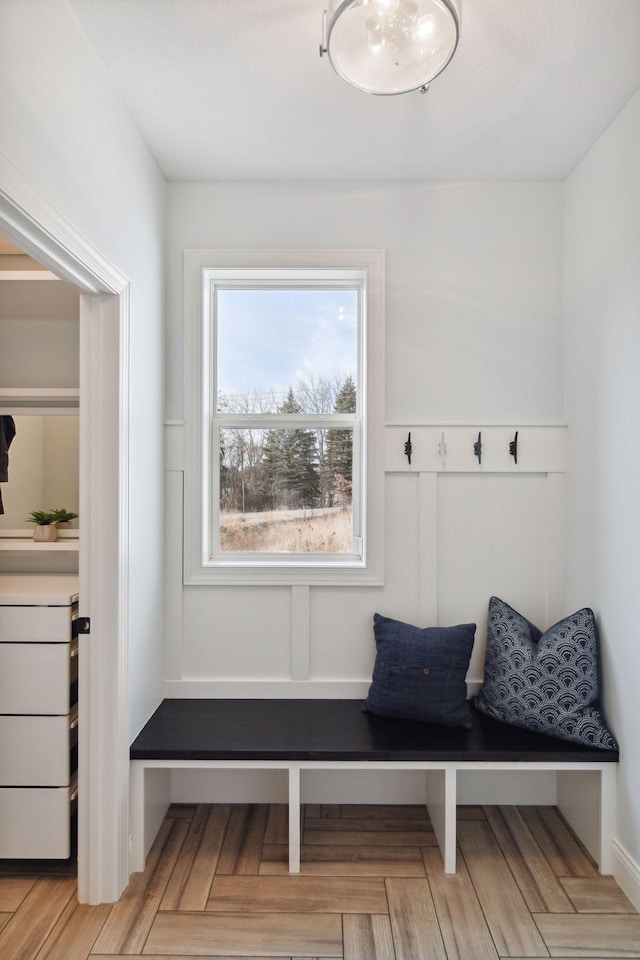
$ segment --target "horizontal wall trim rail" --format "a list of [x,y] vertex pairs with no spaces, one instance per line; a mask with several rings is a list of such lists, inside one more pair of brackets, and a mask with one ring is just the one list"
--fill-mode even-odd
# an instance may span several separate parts
[[[326,698],[345,699],[353,699],[366,698],[371,681],[371,677],[358,680],[325,679],[317,680],[294,680],[285,678],[276,680],[210,679],[190,679],[168,680],[164,682],[164,697],[172,699],[176,698],[205,699],[213,698],[232,699],[322,699]],[[483,678],[467,678],[468,695],[472,697],[478,693]]]
[[[385,429],[385,472],[469,473],[476,474],[563,473],[565,468],[566,429],[562,426],[536,425],[524,426],[520,424],[498,425],[477,423],[464,425],[387,425]],[[407,455],[407,440],[411,445],[411,463]]]
[[437,420],[417,420],[385,421],[385,427],[390,428],[400,427],[405,428],[423,427],[447,429],[453,427],[467,427],[478,428],[507,427],[515,429],[527,427],[562,428],[567,428],[567,421],[525,421],[511,420],[501,421],[477,420],[468,420],[451,421]]
[[[503,473],[507,474],[530,473],[564,473],[565,467],[566,423],[486,423],[478,422],[403,423],[387,422],[384,431],[384,469],[386,473],[403,472],[424,473]],[[165,420],[166,451],[165,466],[166,471],[183,471],[185,467],[184,456],[184,420]],[[480,463],[473,449],[480,433],[482,440],[482,455]],[[509,449],[518,431],[517,462]],[[411,464],[406,456],[405,443],[411,434]]]
[[262,680],[186,679],[164,682],[164,698],[182,698],[201,699],[216,698],[239,699],[321,699],[326,698],[349,699],[365,698],[370,684],[370,680],[345,680],[333,679],[304,681],[283,678],[271,680]]

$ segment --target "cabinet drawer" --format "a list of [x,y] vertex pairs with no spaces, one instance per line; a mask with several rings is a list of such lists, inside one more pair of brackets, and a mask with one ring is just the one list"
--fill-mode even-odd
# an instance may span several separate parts
[[14,787],[10,788],[0,788],[0,858],[17,859],[67,859],[70,855],[70,819],[71,787],[30,789]]
[[65,716],[0,716],[0,786],[68,786],[70,782],[70,751],[77,738],[77,713]]
[[70,641],[72,616],[76,611],[76,605],[62,607],[0,606],[0,642],[25,643],[65,643]]
[[65,714],[69,713],[71,673],[70,644],[54,643],[49,644],[13,643],[0,643],[0,714]]

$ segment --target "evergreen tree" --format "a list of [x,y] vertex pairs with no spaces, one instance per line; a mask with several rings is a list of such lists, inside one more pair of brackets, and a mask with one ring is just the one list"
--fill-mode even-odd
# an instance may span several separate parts
[[[353,469],[353,430],[330,429],[327,435],[327,452],[326,456],[328,473],[332,476],[340,475],[345,480],[351,482]],[[334,413],[356,413],[356,388],[353,378],[350,374],[344,381],[336,397],[334,408]]]
[[[281,428],[268,431],[264,446],[263,461],[268,470],[278,506],[292,508],[303,506],[310,506],[316,502],[319,494],[319,481],[317,469],[317,455],[315,439],[313,431],[306,429]],[[286,399],[278,408],[279,414],[300,414],[302,410],[291,387]]]

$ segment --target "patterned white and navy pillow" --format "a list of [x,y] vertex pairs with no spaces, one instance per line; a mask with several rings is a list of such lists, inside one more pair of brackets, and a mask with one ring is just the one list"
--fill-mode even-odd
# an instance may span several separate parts
[[434,627],[422,628],[376,614],[374,616],[374,631],[376,643],[376,657],[371,685],[362,709],[382,716],[418,720],[429,723],[472,728],[472,715],[467,698],[467,687],[465,679],[474,643],[476,624],[464,624],[448,627]]
[[484,682],[475,703],[477,709],[500,721],[589,746],[617,750],[617,742],[604,722],[599,704],[600,697],[598,636],[593,612],[588,608],[581,609],[552,626],[544,633],[502,600],[492,596],[490,600]]

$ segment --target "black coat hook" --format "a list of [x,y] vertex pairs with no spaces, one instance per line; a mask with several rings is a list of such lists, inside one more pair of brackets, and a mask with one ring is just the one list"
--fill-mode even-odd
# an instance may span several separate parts
[[481,464],[482,460],[482,447],[481,432],[479,432],[477,441],[474,443],[473,447],[474,451],[474,455],[478,458],[478,463]]
[[409,466],[411,463],[412,448],[411,437],[411,432],[408,433],[408,438],[404,445],[404,453],[407,457]]
[[518,443],[518,431],[516,431],[514,437],[513,441],[509,442],[509,453],[514,459],[516,465],[518,461],[517,459]]

